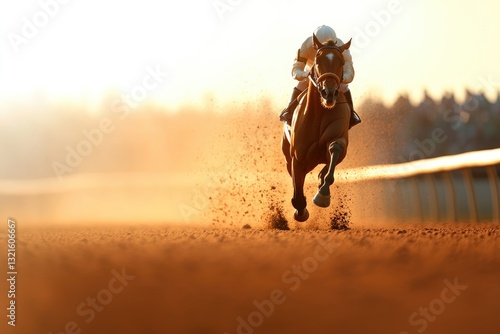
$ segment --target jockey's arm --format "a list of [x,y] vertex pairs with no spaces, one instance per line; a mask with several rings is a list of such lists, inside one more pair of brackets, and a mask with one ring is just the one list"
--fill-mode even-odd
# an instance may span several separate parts
[[298,49],[296,57],[293,64],[292,71],[292,77],[296,80],[301,81],[307,78],[309,72],[305,71],[306,65],[312,61],[312,57],[314,57],[314,50],[312,42],[312,37],[308,37],[302,44],[300,49]]
[[343,52],[345,63],[343,67],[343,75],[342,82],[345,84],[351,83],[353,80],[355,72],[354,71],[352,59],[349,50],[347,50]]
[[[344,58],[345,62],[343,68],[343,74],[342,83],[345,84],[351,83],[353,80],[355,72],[353,66],[352,57],[349,50],[345,50],[343,53]],[[340,46],[344,45],[344,43],[341,39],[337,38],[337,45]]]
[[304,71],[306,64],[306,63],[296,60],[295,59],[292,70],[292,75],[293,79],[300,81],[301,81],[307,78],[308,74],[308,72],[306,71]]

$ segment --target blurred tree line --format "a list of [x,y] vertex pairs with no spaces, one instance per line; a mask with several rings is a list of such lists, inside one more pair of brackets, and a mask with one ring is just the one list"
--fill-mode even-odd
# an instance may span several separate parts
[[472,151],[496,148],[500,147],[500,94],[495,101],[491,102],[482,94],[474,94],[467,90],[464,102],[458,102],[453,94],[446,94],[439,100],[435,100],[425,93],[424,98],[421,102],[415,105],[411,103],[407,96],[400,96],[393,105],[387,106],[382,103],[371,98],[365,99],[358,108],[363,118],[365,130],[373,136],[374,145],[384,148],[370,158],[370,164],[391,163],[399,163],[440,156],[457,154]]
[[[100,112],[90,112],[88,106],[71,102],[54,103],[42,97],[3,105],[0,114],[0,153],[4,159],[0,169],[0,179],[25,179],[57,176],[53,163],[69,166],[72,171],[67,174],[80,173],[152,172],[180,173],[192,170],[207,171],[231,164],[239,168],[262,172],[272,171],[279,172],[285,171],[284,159],[281,152],[282,123],[277,119],[282,106],[267,98],[254,101],[237,102],[222,106],[208,100],[204,108],[185,107],[173,112],[161,106],[144,103],[127,115],[114,112],[109,103],[104,102]],[[342,164],[343,168],[381,164],[408,162],[413,160],[500,147],[500,97],[491,103],[482,95],[468,92],[464,102],[459,103],[451,93],[436,101],[426,94],[424,99],[415,106],[406,96],[400,96],[390,107],[372,98],[365,98],[356,108],[364,122],[351,130],[348,157]],[[100,135],[96,132],[105,118],[110,130]],[[81,151],[80,161],[70,166],[67,161],[75,161],[74,151]]]

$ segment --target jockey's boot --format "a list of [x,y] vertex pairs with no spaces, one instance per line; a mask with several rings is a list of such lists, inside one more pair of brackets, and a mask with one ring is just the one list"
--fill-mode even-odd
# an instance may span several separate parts
[[351,109],[351,114],[350,118],[349,129],[358,124],[361,123],[361,120],[358,114],[354,111],[352,97],[350,90],[344,93],[344,94]]
[[280,121],[284,121],[285,122],[289,125],[291,125],[294,111],[297,106],[299,102],[297,98],[300,94],[302,91],[296,87],[294,87],[291,98],[289,104],[281,113],[279,117]]

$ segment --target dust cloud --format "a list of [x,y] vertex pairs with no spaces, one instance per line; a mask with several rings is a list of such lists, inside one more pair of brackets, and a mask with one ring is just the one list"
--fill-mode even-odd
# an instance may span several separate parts
[[[173,112],[156,105],[146,103],[127,113],[120,109],[113,109],[113,97],[106,98],[98,111],[91,112],[86,105],[72,102],[52,102],[40,97],[27,101],[18,101],[4,106],[9,112],[0,114],[0,150],[10,159],[0,166],[1,199],[7,209],[18,215],[18,219],[39,224],[152,222],[157,223],[205,223],[226,226],[264,226],[263,218],[271,207],[280,208],[287,219],[291,219],[292,182],[287,173],[281,149],[282,124],[277,118],[283,106],[270,99],[222,104],[207,99],[205,107],[183,107]],[[357,110],[365,122],[351,130],[348,155],[338,169],[362,166],[381,161],[381,156],[386,155],[388,139],[380,135],[388,125],[382,117],[377,115],[377,106],[364,104]],[[335,185],[334,202],[345,197],[354,220],[367,216],[357,214],[380,205],[378,189],[373,194],[370,205],[366,199],[362,208],[357,208],[356,186]],[[309,202],[315,191],[317,170],[308,175],[306,189]],[[313,218],[331,220],[314,208],[310,226],[320,226]],[[334,204],[326,216],[341,208]]]

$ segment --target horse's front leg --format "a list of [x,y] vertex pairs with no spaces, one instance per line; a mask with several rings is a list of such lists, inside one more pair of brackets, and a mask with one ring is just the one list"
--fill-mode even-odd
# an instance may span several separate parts
[[296,209],[294,215],[294,219],[300,222],[305,222],[309,217],[309,213],[306,207],[307,203],[304,193],[304,185],[306,173],[304,167],[299,164],[295,158],[292,158],[292,176],[294,191],[292,202],[293,207]]
[[287,170],[288,174],[292,177],[292,159],[290,149],[290,144],[288,139],[285,133],[286,129],[287,128],[284,128],[282,138],[281,144],[282,146],[282,152],[285,157]]
[[328,207],[330,204],[330,187],[334,182],[334,176],[335,168],[338,162],[339,158],[342,154],[344,150],[341,144],[336,141],[329,144],[328,150],[329,156],[328,172],[323,175],[322,182],[316,194],[313,199],[314,204],[320,207]]
[[318,175],[319,183],[320,181],[318,188],[319,190],[324,184],[325,180],[325,176],[327,175],[329,168],[329,164],[326,164],[321,170]]

